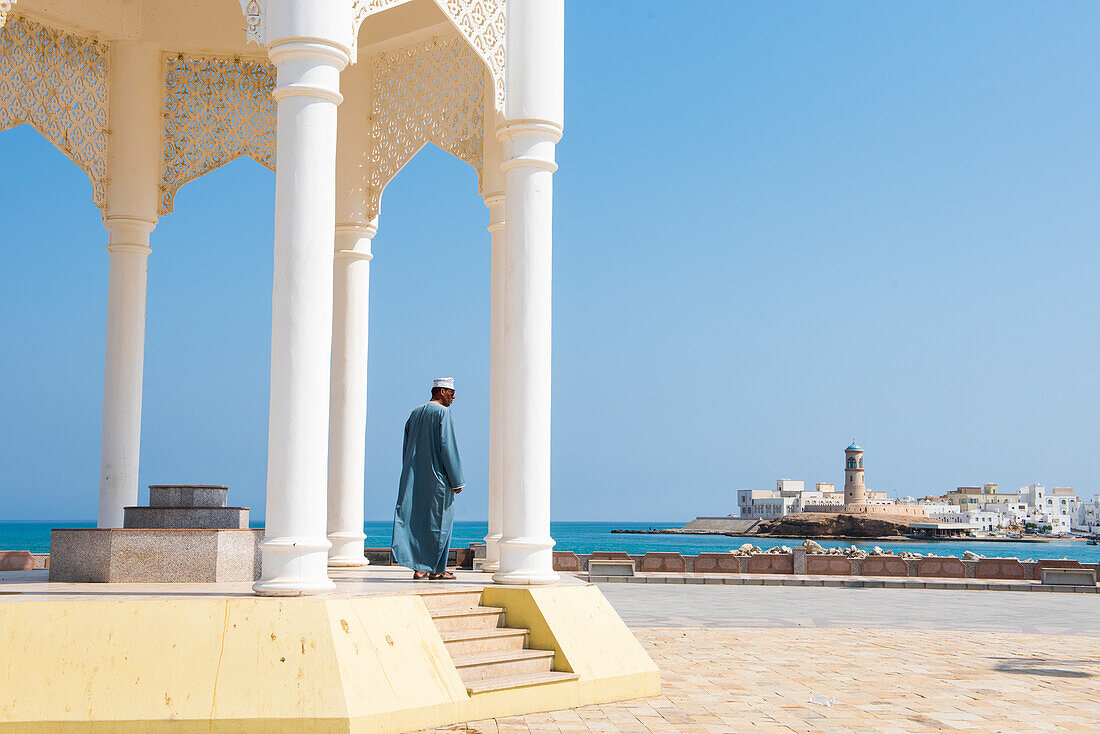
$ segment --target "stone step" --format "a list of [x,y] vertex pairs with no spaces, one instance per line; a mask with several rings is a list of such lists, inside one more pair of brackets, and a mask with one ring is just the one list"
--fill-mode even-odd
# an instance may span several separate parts
[[129,529],[249,529],[249,508],[239,507],[165,507],[124,507],[124,528]]
[[466,683],[468,694],[473,695],[495,691],[552,683],[575,680],[579,677],[574,673],[553,671],[541,673],[491,678]]
[[445,609],[431,614],[438,630],[442,634],[464,630],[487,630],[504,626],[504,612],[503,608],[487,607],[475,607],[464,609]]
[[418,593],[430,613],[447,610],[470,609],[475,608],[479,605],[482,591],[480,587],[473,589],[455,589],[435,590],[430,588]]
[[226,507],[228,487],[221,485],[150,485],[150,507]]
[[444,642],[452,657],[492,651],[519,650],[526,648],[528,630],[522,629],[504,628],[485,630],[460,631],[441,634]]
[[464,655],[452,656],[453,661],[464,683],[468,685],[474,681],[551,672],[554,652],[542,650],[522,649],[473,653]]

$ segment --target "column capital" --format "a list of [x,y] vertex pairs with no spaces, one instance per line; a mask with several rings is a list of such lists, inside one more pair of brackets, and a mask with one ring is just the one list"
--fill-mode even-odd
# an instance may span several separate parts
[[370,261],[373,257],[371,250],[371,243],[373,238],[378,233],[377,220],[370,223],[340,223],[335,226],[335,258],[353,259]]
[[491,233],[504,232],[505,222],[505,207],[506,199],[503,191],[498,191],[485,194],[483,198],[486,205],[489,209],[490,217],[490,222],[486,229]]
[[156,226],[157,220],[144,217],[117,215],[108,215],[104,221],[105,226],[108,231],[108,245],[106,249],[108,253],[123,252],[148,254],[152,251],[149,246],[150,235]]
[[338,48],[345,59],[345,64],[354,63],[357,31],[360,20],[354,17],[353,3],[346,0],[312,0],[306,3],[295,0],[238,0],[244,16],[247,41],[269,47],[269,53],[275,46],[293,41],[313,41]]
[[554,143],[559,142],[563,134],[563,125],[551,120],[527,119],[517,119],[503,122],[497,128],[497,136],[502,140],[521,135],[536,136]]
[[519,168],[533,168],[540,169],[553,173],[558,169],[555,160],[555,145],[561,139],[563,130],[562,126],[550,120],[512,120],[502,123],[497,130],[497,135],[504,145],[504,159],[500,165],[500,169],[504,174]]

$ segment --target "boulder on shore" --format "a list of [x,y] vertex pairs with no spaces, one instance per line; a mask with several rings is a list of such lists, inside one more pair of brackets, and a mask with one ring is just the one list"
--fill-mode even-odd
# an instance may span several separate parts
[[808,537],[877,537],[901,535],[908,531],[909,518],[895,517],[887,515],[871,515],[836,513],[818,513],[795,513],[762,523],[758,528],[758,535],[782,535]]

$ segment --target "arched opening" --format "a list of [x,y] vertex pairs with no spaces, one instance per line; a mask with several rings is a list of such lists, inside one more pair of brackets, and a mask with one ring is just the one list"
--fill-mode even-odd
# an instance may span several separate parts
[[457,501],[453,548],[484,537],[488,479],[490,239],[486,231],[487,211],[477,190],[476,176],[471,167],[433,145],[425,145],[386,188],[371,264],[370,329],[366,454],[365,503],[367,546],[388,545],[400,463],[401,431],[411,409],[427,400],[432,377],[454,376],[458,396],[453,409],[468,488]]
[[209,483],[229,485],[231,504],[251,507],[253,523],[264,519],[271,317],[274,174],[247,156],[219,167],[181,187],[176,193],[173,213],[162,216],[152,236],[149,256],[139,503],[145,501],[146,485],[153,483]]
[[[0,241],[5,263],[0,272],[0,332],[3,336],[4,421],[0,422],[0,492],[4,497],[6,522],[94,522],[98,497],[99,430],[103,373],[107,273],[106,234],[86,173],[28,123],[0,132],[0,156],[6,176],[0,176],[0,211],[5,215]],[[27,546],[30,551],[47,552],[48,548]]]

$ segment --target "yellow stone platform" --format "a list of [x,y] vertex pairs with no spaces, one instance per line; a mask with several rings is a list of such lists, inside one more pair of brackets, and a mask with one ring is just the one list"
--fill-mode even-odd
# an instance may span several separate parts
[[[597,588],[572,579],[546,587],[487,586],[487,575],[463,572],[453,584],[412,583],[405,569],[369,568],[333,571],[337,591],[324,597],[261,598],[251,595],[249,584],[47,584],[41,572],[0,573],[0,732],[54,733],[83,732],[215,732],[250,733],[403,732],[432,726],[656,695],[660,691],[657,668]],[[555,651],[554,670],[576,673],[576,679],[469,694],[420,595],[482,588],[482,604],[505,608],[506,625],[528,627],[532,646]]]

